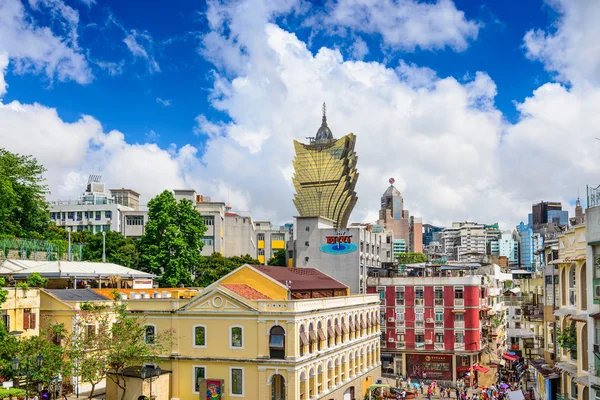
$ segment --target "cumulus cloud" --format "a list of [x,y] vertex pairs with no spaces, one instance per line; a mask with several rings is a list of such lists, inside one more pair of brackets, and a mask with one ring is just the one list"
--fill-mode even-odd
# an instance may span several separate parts
[[154,44],[152,37],[147,32],[143,32],[133,29],[128,33],[123,41],[129,50],[135,58],[143,58],[148,64],[148,71],[151,73],[156,73],[161,71],[160,67],[153,55],[154,49],[153,50]]
[[543,62],[547,70],[557,73],[559,79],[565,82],[600,85],[600,46],[597,39],[600,35],[600,26],[597,22],[600,18],[600,8],[597,1],[591,0],[574,1],[564,0],[549,0],[545,2],[557,12],[559,16],[557,21],[548,30],[538,29],[531,30],[524,36],[524,45],[527,57]]
[[31,1],[32,8],[37,9],[43,7],[47,10],[51,10],[51,17],[62,25],[65,35],[63,36],[55,34],[50,28],[37,26],[31,15],[27,14],[23,5],[19,0],[5,0],[0,3],[0,53],[8,54],[13,70],[19,73],[43,73],[51,80],[57,77],[60,81],[73,80],[79,83],[89,83],[93,77],[84,55],[78,48],[76,30],[78,22],[78,15],[76,11],[59,0],[45,0]]
[[469,41],[477,38],[480,27],[479,23],[467,20],[463,12],[457,9],[452,0],[441,0],[434,2],[426,2],[415,0],[330,0],[327,5],[328,11],[322,18],[318,18],[316,27],[321,26],[347,29],[352,32],[375,33],[381,35],[384,44],[392,48],[411,51],[418,47],[425,50],[440,49],[447,47],[457,51],[464,51],[468,46]]

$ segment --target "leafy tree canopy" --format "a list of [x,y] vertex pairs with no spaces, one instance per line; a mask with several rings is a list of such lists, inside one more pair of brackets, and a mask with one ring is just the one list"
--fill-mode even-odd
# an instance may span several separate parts
[[202,256],[195,273],[196,278],[194,282],[194,286],[206,287],[234,270],[240,266],[246,264],[261,264],[258,260],[252,258],[250,255],[229,257],[225,257],[219,253],[214,253],[210,256]]
[[43,175],[45,169],[35,158],[12,153],[0,147],[0,234],[18,237],[39,237],[50,223],[48,208],[45,196],[47,189]]
[[418,252],[410,252],[406,253],[401,253],[397,255],[397,259],[400,264],[422,263],[427,261],[427,258],[425,254]]
[[42,287],[46,286],[48,282],[48,278],[42,278],[39,272],[33,272],[27,279],[27,284],[31,287]]
[[206,229],[202,218],[190,201],[183,199],[177,202],[172,192],[166,190],[148,202],[149,217],[144,234],[140,240],[140,265],[143,270],[161,275],[160,286],[173,287],[181,283],[189,286],[192,282],[192,272],[196,270],[201,260],[201,252],[203,245],[202,239]]
[[277,266],[286,266],[286,251],[282,249],[276,251],[273,257],[268,261],[268,265]]
[[[136,246],[136,242],[131,238],[124,237],[120,232],[107,231],[105,236],[106,256],[106,261],[132,268],[138,268],[139,256]],[[83,249],[83,259],[87,261],[102,261],[103,239],[102,233],[90,234],[83,238],[85,241]]]

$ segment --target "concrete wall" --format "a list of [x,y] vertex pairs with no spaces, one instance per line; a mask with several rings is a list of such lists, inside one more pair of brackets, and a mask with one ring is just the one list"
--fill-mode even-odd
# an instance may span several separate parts
[[[6,301],[0,305],[0,309],[7,314],[10,320],[8,330],[10,332],[22,332],[21,337],[39,336],[41,319],[40,314],[40,289],[22,289],[14,288],[5,288],[8,292],[8,296]],[[30,321],[35,320],[35,327],[24,330],[24,322],[23,318],[25,309],[29,309],[32,315],[36,317],[30,317]]]

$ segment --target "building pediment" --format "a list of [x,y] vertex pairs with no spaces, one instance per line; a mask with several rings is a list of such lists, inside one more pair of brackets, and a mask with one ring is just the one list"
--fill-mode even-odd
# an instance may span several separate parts
[[242,300],[237,296],[233,295],[230,291],[221,287],[216,287],[208,292],[196,297],[190,302],[177,311],[177,313],[253,313],[258,310],[251,304]]

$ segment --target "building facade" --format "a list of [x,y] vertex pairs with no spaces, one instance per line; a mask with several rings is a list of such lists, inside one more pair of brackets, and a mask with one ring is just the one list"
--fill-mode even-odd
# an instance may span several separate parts
[[399,190],[393,184],[395,179],[389,178],[390,185],[383,194],[381,198],[381,206],[379,212],[379,217],[378,224],[385,230],[392,232],[394,240],[404,241],[408,252],[423,252],[423,226],[421,218],[416,218],[410,215],[409,211],[404,208],[404,200]]
[[329,275],[350,287],[351,293],[366,293],[367,268],[380,267],[383,263],[392,262],[392,234],[387,232],[373,232],[362,226],[349,228],[341,230],[334,227],[335,222],[324,218],[304,217],[297,217],[294,226],[294,249],[293,266],[297,268],[315,268]]
[[488,243],[497,242],[501,233],[496,225],[486,225],[473,222],[454,222],[452,226],[443,230],[441,236],[441,247],[447,258],[450,260],[461,262],[482,262],[485,258],[488,252],[487,247]]
[[482,331],[484,317],[488,310],[487,286],[483,276],[460,276],[457,272],[456,276],[424,276],[368,277],[367,293],[377,293],[380,299],[381,337],[383,360],[393,364],[393,372],[388,366],[385,371],[409,375],[413,379],[425,373],[428,379],[448,381],[455,381],[470,372],[473,365],[481,360],[481,355],[486,346]]
[[25,337],[38,336],[40,331],[40,289],[25,289],[14,287],[7,287],[3,289],[8,292],[6,301],[0,305],[0,323],[2,323],[9,334],[20,337]]
[[[245,265],[208,287],[199,295],[188,301],[177,299],[154,299],[130,301],[127,306],[133,315],[142,310],[147,331],[152,335],[167,329],[175,329],[177,334],[170,350],[160,360],[160,369],[172,371],[169,398],[192,400],[205,393],[208,385],[217,386],[225,398],[240,398],[260,400],[363,399],[366,389],[380,377],[378,299],[376,295],[348,295],[348,288],[322,274],[312,280],[302,278],[307,274],[285,268]],[[285,281],[292,281],[290,290]]]
[[423,224],[423,247],[428,246],[432,241],[439,242],[441,237],[441,233],[444,229],[442,227],[438,227],[430,224]]
[[559,259],[554,261],[558,266],[559,292],[559,304],[554,314],[557,318],[556,327],[557,343],[556,354],[557,362],[554,367],[560,374],[559,389],[561,395],[570,399],[586,400],[590,398],[590,362],[594,363],[589,357],[589,338],[592,334],[592,330],[588,328],[588,274],[586,260],[587,243],[585,225],[579,225],[568,230],[558,237],[558,251]]
[[568,211],[562,209],[562,204],[559,202],[547,202],[541,201],[540,203],[532,205],[532,212],[528,216],[528,225],[532,227],[542,224],[544,224],[552,222],[562,226],[567,226],[569,221]]
[[[82,231],[86,230],[96,233],[106,231],[111,231],[122,232],[122,213],[125,211],[132,211],[133,208],[122,205],[116,202],[115,197],[110,193],[106,191],[104,183],[100,183],[100,176],[90,176],[85,192],[82,195],[78,200],[59,200],[50,202],[50,219],[58,226],[73,231]],[[125,191],[135,192],[129,189],[121,189]]]
[[357,196],[354,189],[358,178],[358,173],[356,169],[357,156],[354,150],[356,140],[356,136],[351,133],[339,139],[334,139],[333,135],[327,124],[325,104],[323,104],[323,111],[322,124],[314,138],[310,138],[309,145],[294,140],[294,146],[296,155],[293,161],[294,173],[292,180],[295,189],[294,204],[301,217],[324,217],[334,221],[334,228],[347,228],[349,217],[357,201]]
[[[289,224],[276,228],[272,226],[271,222],[267,221],[256,221],[256,228],[257,258],[262,264],[267,265],[269,260],[274,257],[277,251],[286,251],[286,245],[290,239],[293,228],[293,224]],[[290,258],[293,263],[293,254]]]

